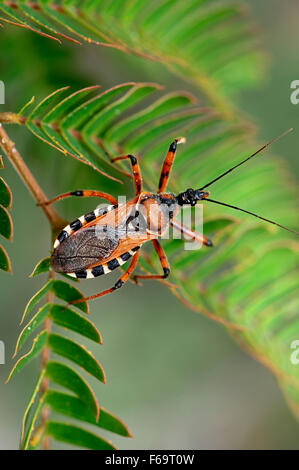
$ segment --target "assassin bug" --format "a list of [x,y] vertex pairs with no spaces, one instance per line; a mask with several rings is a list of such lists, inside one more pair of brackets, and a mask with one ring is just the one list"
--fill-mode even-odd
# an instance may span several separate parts
[[119,267],[132,257],[129,267],[112,288],[103,291],[97,294],[72,302],[75,303],[93,299],[113,292],[119,288],[131,277],[138,260],[140,247],[147,241],[151,241],[159,257],[163,271],[161,275],[135,275],[133,280],[144,279],[166,279],[171,271],[166,256],[158,238],[162,236],[170,225],[190,238],[199,242],[208,247],[212,246],[212,241],[200,234],[193,231],[174,220],[179,208],[186,205],[195,206],[198,201],[206,201],[226,206],[246,213],[294,233],[298,233],[275,222],[243,209],[218,201],[209,198],[209,193],[205,189],[259,153],[273,142],[292,130],[290,129],[278,137],[267,143],[254,153],[213,180],[196,190],[190,188],[176,196],[171,193],[164,193],[168,182],[170,171],[174,161],[177,145],[185,142],[185,138],[181,137],[172,142],[166,155],[162,168],[157,193],[142,192],[142,179],[137,159],[132,155],[119,156],[115,158],[113,162],[128,159],[131,164],[135,186],[136,196],[127,203],[118,205],[117,200],[112,196],[102,192],[91,190],[78,190],[60,195],[45,204],[49,204],[70,196],[89,197],[98,197],[106,200],[111,204],[104,209],[97,209],[80,217],[68,225],[58,236],[54,244],[54,250],[51,257],[51,266],[57,272],[64,273],[80,279],[92,278],[106,274]]

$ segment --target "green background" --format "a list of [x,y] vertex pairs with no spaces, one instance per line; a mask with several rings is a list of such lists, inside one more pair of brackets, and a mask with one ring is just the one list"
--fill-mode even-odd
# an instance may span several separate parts
[[[103,336],[104,344],[100,348],[87,344],[102,364],[107,374],[107,386],[90,380],[101,405],[125,420],[134,436],[132,440],[110,436],[119,448],[181,449],[194,448],[299,448],[299,430],[271,374],[239,349],[222,327],[186,309],[162,286],[154,282],[146,282],[140,289],[130,285],[115,294],[91,304],[91,316]],[[88,46],[57,45],[32,34],[5,26],[0,36],[1,63],[0,78],[6,84],[6,103],[0,109],[16,111],[33,95],[40,99],[58,87],[70,84],[77,88],[98,83],[105,89],[118,83],[134,80],[155,81],[165,84],[168,90],[193,89],[170,74],[160,65],[114,51]],[[5,161],[5,168],[2,174],[13,190],[13,215],[15,233],[13,245],[4,243],[12,259],[13,275],[0,274],[1,313],[0,318],[0,338],[6,345],[6,364],[0,366],[0,449],[17,449],[22,415],[38,373],[38,362],[31,364],[8,385],[3,384],[13,364],[11,358],[19,331],[19,321],[27,300],[41,285],[40,279],[28,279],[34,264],[49,253],[49,233],[47,223],[9,163]],[[298,24],[299,5],[297,1],[257,0],[250,3],[270,59],[266,78],[260,87],[236,97],[239,106],[257,127],[259,140],[266,141],[290,127],[295,127],[295,133],[278,142],[273,150],[288,161],[293,173],[299,174],[298,153],[299,132],[298,119],[299,106],[290,103],[290,82],[299,78],[298,63]],[[36,140],[26,129],[6,129],[49,197],[68,190],[83,188],[101,188],[101,179],[89,169],[63,157]],[[59,203],[60,211],[69,221],[92,209],[96,202],[76,200]],[[113,274],[103,279],[80,284],[87,296],[114,283]],[[54,444],[58,448],[66,448],[61,444]]]

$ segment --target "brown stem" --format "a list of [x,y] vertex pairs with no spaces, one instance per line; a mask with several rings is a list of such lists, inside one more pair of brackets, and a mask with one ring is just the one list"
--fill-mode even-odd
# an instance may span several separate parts
[[[6,155],[29,190],[36,202],[40,205],[47,201],[47,198],[32,174],[19,153],[15,147],[14,143],[10,139],[7,134],[2,125],[0,123],[0,145]],[[65,225],[65,222],[51,206],[45,205],[40,206],[47,218],[51,226],[52,231],[57,231]],[[1,117],[6,113],[2,113]]]
[[20,115],[15,113],[9,112],[3,112],[1,113],[0,114],[0,121],[1,123],[12,124],[24,124],[26,121],[26,117]]
[[[49,221],[52,231],[55,232],[65,225],[65,222],[51,206],[47,205],[40,205],[47,201],[47,199],[44,193],[26,165],[18,151],[17,151],[13,142],[9,138],[1,124],[0,125],[0,145],[6,155],[29,190],[35,200],[40,206]],[[44,369],[49,359],[50,353],[48,346],[43,348],[41,355],[41,368]],[[49,418],[49,406],[44,406],[41,413],[41,428],[44,429]],[[41,448],[44,450],[50,450],[50,438],[46,436],[42,439]],[[45,394],[48,388],[49,382],[47,378],[44,378],[41,384],[41,396]],[[49,333],[51,330],[51,320],[46,318],[43,325],[44,329]],[[14,116],[10,113],[1,113],[1,119],[4,119],[3,114],[9,115],[10,122],[17,122],[16,120],[10,121]],[[49,292],[46,299],[47,302],[52,302],[53,298],[53,294]],[[55,277],[55,273],[51,270],[48,278],[52,279]]]

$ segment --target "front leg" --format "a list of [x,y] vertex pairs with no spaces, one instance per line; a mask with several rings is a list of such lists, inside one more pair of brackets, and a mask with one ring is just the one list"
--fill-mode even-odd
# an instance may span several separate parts
[[195,241],[197,241],[202,244],[209,247],[212,247],[213,245],[212,241],[203,235],[192,230],[186,227],[182,224],[172,219],[171,221],[170,219],[170,224],[177,230],[181,232],[183,234]]
[[135,185],[135,189],[136,195],[137,196],[141,193],[142,189],[142,179],[140,170],[138,162],[136,158],[132,155],[123,155],[125,156],[120,156],[113,159],[112,158],[112,162],[120,161],[122,160],[129,159],[131,163]]
[[180,138],[175,139],[171,144],[165,158],[161,172],[158,188],[158,193],[164,192],[166,188],[169,178],[170,173],[174,160],[177,147],[178,144],[185,143],[186,139],[184,137],[180,137]]

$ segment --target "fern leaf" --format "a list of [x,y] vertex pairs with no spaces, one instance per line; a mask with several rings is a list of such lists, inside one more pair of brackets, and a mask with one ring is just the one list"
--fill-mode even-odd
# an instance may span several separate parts
[[[25,450],[38,448],[41,441],[45,436],[51,436],[58,440],[87,448],[108,449],[114,448],[112,444],[100,437],[72,424],[67,424],[59,422],[45,422],[39,418],[44,407],[49,407],[58,413],[126,437],[131,437],[129,430],[121,420],[99,406],[92,389],[81,375],[82,369],[105,384],[105,374],[101,366],[91,353],[83,346],[70,339],[43,329],[35,338],[28,353],[18,359],[9,376],[8,381],[27,364],[42,353],[45,347],[50,349],[59,357],[58,361],[48,361],[44,364],[27,406],[23,417],[20,448]],[[102,343],[100,334],[92,322],[64,305],[54,304],[50,301],[36,312],[21,333],[17,342],[15,356],[32,333],[48,319],[60,327],[69,329],[98,344]],[[51,279],[44,285],[28,304],[26,315],[30,314],[44,295],[52,291],[57,297],[69,302],[74,296],[73,287],[64,282]],[[72,395],[49,388],[43,389],[44,380],[54,385],[66,388]],[[68,359],[80,368],[80,373],[60,361],[62,357]],[[43,264],[44,260],[37,265]]]
[[[0,235],[9,240],[13,239],[12,238],[13,232],[13,224],[11,216],[9,212],[11,208],[12,202],[12,193],[8,185],[4,179],[0,176]],[[11,273],[11,263],[8,255],[4,247],[0,245],[0,270],[6,271]],[[1,156],[0,163],[0,169],[4,168],[3,167],[3,162]]]
[[0,7],[7,21],[59,41],[64,38],[79,43],[83,41],[100,46],[111,47],[126,53],[133,54],[162,63],[184,79],[194,82],[219,108],[227,108],[224,97],[240,88],[251,85],[259,79],[264,68],[264,55],[260,51],[258,37],[255,33],[252,23],[244,4],[205,0],[200,2],[193,0],[186,2],[182,0],[154,0],[150,3],[143,0],[134,1],[130,0],[80,1],[57,2],[36,0],[32,2],[0,2]]

